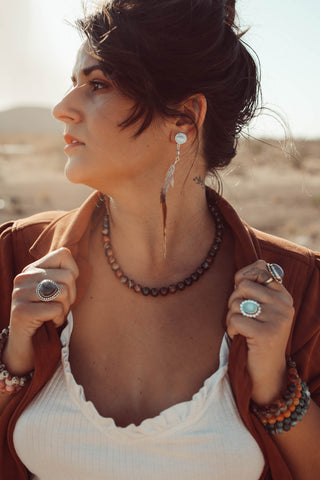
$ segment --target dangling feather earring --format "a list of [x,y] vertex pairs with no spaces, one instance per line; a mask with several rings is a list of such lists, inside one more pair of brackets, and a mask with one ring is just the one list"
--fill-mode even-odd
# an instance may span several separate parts
[[166,198],[168,190],[170,185],[174,188],[174,176],[176,164],[180,161],[180,146],[187,142],[187,135],[183,133],[176,133],[175,140],[177,145],[176,158],[173,164],[169,168],[166,175],[164,182],[161,189],[160,198],[160,202],[162,207],[163,223],[163,253],[165,259],[167,254],[166,235],[166,227],[167,211]]

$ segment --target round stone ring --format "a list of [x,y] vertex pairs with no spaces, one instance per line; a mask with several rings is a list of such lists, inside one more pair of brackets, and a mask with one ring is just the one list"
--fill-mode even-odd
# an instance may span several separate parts
[[44,302],[49,302],[53,300],[58,297],[58,296],[61,292],[61,288],[57,283],[52,280],[48,279],[45,279],[38,284],[36,289],[36,293],[39,299]]
[[257,301],[249,299],[242,301],[240,305],[240,310],[242,315],[247,317],[254,318],[258,317],[258,316],[261,312],[261,306]]

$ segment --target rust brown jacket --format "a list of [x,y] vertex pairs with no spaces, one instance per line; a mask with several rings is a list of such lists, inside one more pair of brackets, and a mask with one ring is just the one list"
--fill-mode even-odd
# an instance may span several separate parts
[[[295,312],[294,324],[288,344],[287,353],[293,356],[301,376],[308,383],[313,400],[320,406],[320,254],[258,231],[243,223],[230,205],[222,198],[215,195],[213,191],[208,191],[208,195],[215,198],[222,214],[233,231],[235,266],[237,270],[253,262],[259,258],[282,265],[285,271],[285,279],[284,284],[294,298]],[[88,262],[88,246],[90,231],[101,219],[104,210],[98,206],[99,194],[95,191],[80,208],[69,212],[49,212],[38,214],[26,219],[8,223],[2,226],[0,232],[0,328],[6,328],[9,322],[12,285],[14,277],[27,265],[51,251],[63,246],[70,249],[78,265],[80,273],[77,283],[77,303],[81,300],[90,279],[91,268]],[[0,480],[24,480],[28,478],[28,472],[17,456],[13,444],[13,433],[16,421],[23,410],[52,376],[59,360],[61,347],[58,333],[51,322],[42,326],[33,338],[35,353],[35,372],[31,383],[11,399],[0,418]],[[264,455],[266,463],[261,479],[290,480],[292,476],[274,441],[264,430],[260,423],[249,411],[251,384],[246,368],[247,352],[245,339],[241,336],[236,336],[230,348],[229,367],[229,374],[232,387],[239,411],[246,426],[257,441]]]

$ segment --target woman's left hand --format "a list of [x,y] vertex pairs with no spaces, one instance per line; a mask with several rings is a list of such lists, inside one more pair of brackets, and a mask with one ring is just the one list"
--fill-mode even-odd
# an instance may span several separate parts
[[[261,405],[269,404],[280,397],[286,386],[286,348],[292,325],[294,315],[293,300],[290,294],[283,285],[275,281],[264,284],[271,276],[264,260],[260,260],[238,271],[235,276],[235,290],[229,298],[227,320],[227,331],[232,340],[235,335],[243,335],[246,339],[248,350],[248,356],[247,369],[252,381],[252,400]],[[261,313],[255,318],[247,317],[241,314],[240,307],[241,302],[246,299],[254,300],[261,305]]]

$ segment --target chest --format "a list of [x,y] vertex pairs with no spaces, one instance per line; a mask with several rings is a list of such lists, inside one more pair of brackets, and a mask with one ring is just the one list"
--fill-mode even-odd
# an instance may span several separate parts
[[[191,399],[194,393],[200,389],[206,379],[217,369],[219,362],[219,351],[224,331],[222,325],[214,322],[213,312],[198,312],[190,308],[188,312],[181,310],[170,311],[170,316],[156,311],[152,308],[132,310],[125,316],[114,315],[113,308],[104,313],[96,312],[97,316],[88,329],[88,323],[82,315],[76,312],[74,316],[75,326],[70,343],[70,360],[71,368],[77,382],[83,386],[88,400],[92,401],[101,415],[114,418],[117,425],[124,426],[130,423],[139,424],[143,419],[154,416],[169,406]],[[86,322],[86,327],[81,326]]]
[[124,287],[111,273],[98,263],[93,267],[93,274],[87,291],[81,302],[73,311],[74,327],[70,342],[70,363],[73,374],[77,382],[83,386],[87,400],[91,400],[101,415],[113,418],[118,426],[125,426],[131,423],[138,425],[144,419],[156,416],[163,410],[175,404],[189,400],[202,386],[205,380],[217,370],[219,363],[219,351],[224,332],[224,320],[226,315],[228,299],[233,287],[233,263],[221,257],[222,268],[210,271],[198,282],[187,290],[164,298],[155,298],[138,295]]

